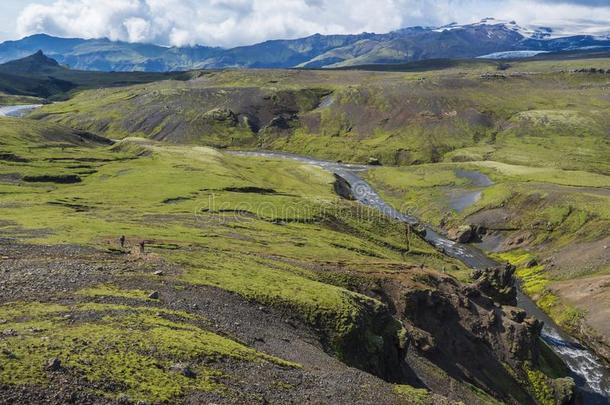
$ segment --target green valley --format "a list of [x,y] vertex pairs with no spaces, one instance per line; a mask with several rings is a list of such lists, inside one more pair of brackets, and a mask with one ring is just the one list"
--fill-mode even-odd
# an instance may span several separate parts
[[[513,271],[523,290],[564,330],[605,361],[610,360],[610,332],[607,328],[609,287],[610,171],[610,60],[592,59],[512,61],[506,64],[474,61],[405,71],[339,70],[200,70],[161,77],[150,74],[79,73],[56,66],[73,86],[43,94],[7,87],[0,103],[7,105],[46,103],[23,118],[0,117],[0,352],[0,402],[99,403],[200,403],[567,404],[579,401],[573,374],[542,334],[543,324],[516,307]],[[475,271],[425,241],[424,223],[455,240],[481,248],[505,265]],[[345,192],[345,171],[366,179],[391,206],[422,222],[409,227]],[[271,150],[366,166],[343,166],[334,172],[326,166],[272,156],[242,156],[234,151]]]

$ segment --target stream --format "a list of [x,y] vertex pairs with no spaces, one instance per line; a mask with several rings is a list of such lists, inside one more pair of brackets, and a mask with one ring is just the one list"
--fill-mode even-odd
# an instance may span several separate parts
[[[500,265],[474,246],[457,243],[446,238],[427,225],[423,224],[415,217],[401,213],[388,204],[359,174],[369,169],[369,166],[338,163],[314,159],[292,154],[279,152],[253,151],[251,152],[229,152],[238,156],[289,159],[320,167],[342,177],[350,184],[354,198],[361,204],[374,208],[391,218],[414,225],[422,225],[426,230],[425,240],[445,254],[461,261],[471,268],[483,268]],[[587,405],[608,405],[610,401],[610,371],[597,356],[564,332],[527,296],[518,290],[518,306],[545,323],[541,337],[566,363],[575,382],[582,402]],[[470,179],[476,187],[485,187],[492,184],[486,176],[482,177],[476,172],[464,172],[457,175]]]
[[484,174],[476,171],[457,169],[456,168],[455,173],[458,178],[462,178],[468,180],[470,184],[473,188],[459,188],[453,187],[449,189],[447,193],[448,201],[448,205],[457,212],[461,212],[481,199],[483,189],[492,185],[494,183]]
[[42,106],[43,105],[17,105],[13,106],[0,106],[0,116],[15,117],[21,117],[31,111]]

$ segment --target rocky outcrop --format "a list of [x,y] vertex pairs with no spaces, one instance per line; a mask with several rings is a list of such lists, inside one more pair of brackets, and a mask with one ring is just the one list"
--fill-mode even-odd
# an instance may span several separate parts
[[[514,268],[505,266],[481,271],[477,283],[466,285],[446,275],[423,269],[410,269],[408,274],[389,275],[378,280],[377,292],[383,291],[383,296],[377,297],[394,309],[395,316],[405,326],[408,350],[416,352],[438,366],[454,380],[467,382],[508,403],[536,404],[535,395],[522,382],[527,381],[524,371],[525,364],[539,365],[542,323],[527,314],[524,310],[511,305],[501,305],[487,294],[496,295],[505,302],[513,303],[516,294],[512,285]],[[557,381],[557,397],[568,398],[570,393],[569,384],[561,384]],[[440,394],[452,396],[448,386],[447,391]],[[423,382],[427,384],[434,384],[433,380]]]
[[354,200],[354,198],[351,187],[350,183],[342,177],[334,173],[335,181],[333,185],[335,193],[341,197],[350,200]]
[[569,405],[574,403],[575,382],[571,377],[567,377],[565,378],[559,378],[552,381],[552,388],[554,392],[554,397],[556,405]]
[[274,133],[280,133],[284,131],[290,130],[295,123],[298,119],[297,114],[292,113],[284,113],[273,117],[260,131],[262,133],[267,133],[265,134]]
[[209,121],[222,122],[228,124],[229,126],[233,126],[237,125],[238,121],[237,115],[229,109],[223,108],[215,108],[205,113],[203,117]]
[[[436,290],[419,290],[405,291],[401,298],[405,309],[402,317],[432,337],[425,342],[430,346],[426,351],[436,350],[441,352],[450,351],[446,355],[453,357],[459,362],[461,357],[464,364],[470,364],[478,362],[467,354],[470,353],[479,358],[485,357],[484,350],[475,348],[483,342],[494,351],[488,354],[500,361],[515,364],[521,361],[537,361],[536,343],[542,325],[533,318],[528,318],[523,310],[510,306],[500,306],[481,292],[475,293],[450,279],[444,279]],[[446,333],[453,328],[455,333]]]
[[[328,335],[328,343],[339,358],[347,364],[373,374],[387,381],[395,383],[411,382],[409,377],[412,373],[409,367],[404,360],[409,343],[403,336],[401,323],[394,318],[388,307],[372,305],[368,302],[360,302],[367,309],[361,313],[351,329],[345,335],[334,331]],[[325,325],[334,325],[342,321],[335,319],[321,319],[320,326],[323,331]]]
[[463,225],[456,228],[453,228],[448,231],[448,238],[459,243],[467,243],[471,242],[474,238],[476,234],[474,228],[470,225]]
[[[466,243],[479,242],[489,233],[489,229],[485,225],[467,224],[456,227],[450,228],[447,231],[447,236],[449,239],[459,243]],[[442,226],[446,225],[443,218]]]
[[492,268],[482,269],[476,269],[471,273],[471,277],[475,282],[475,288],[495,301],[507,305],[517,305],[517,291],[515,285],[515,267],[509,264]]

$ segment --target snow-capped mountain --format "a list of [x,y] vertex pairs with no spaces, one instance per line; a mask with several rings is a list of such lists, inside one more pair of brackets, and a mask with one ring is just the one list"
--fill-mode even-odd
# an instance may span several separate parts
[[528,39],[549,40],[553,39],[577,36],[590,36],[597,39],[605,40],[610,38],[610,21],[607,26],[602,26],[588,22],[565,22],[560,25],[549,26],[529,25],[526,26],[518,24],[515,20],[503,20],[490,17],[475,23],[469,24],[462,24],[454,23],[430,29],[439,33],[446,30],[453,30],[466,29],[470,27],[492,26],[497,28],[510,30],[518,33]]

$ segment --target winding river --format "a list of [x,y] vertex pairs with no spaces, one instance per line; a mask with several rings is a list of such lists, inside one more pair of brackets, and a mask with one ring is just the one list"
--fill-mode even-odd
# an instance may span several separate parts
[[26,105],[4,106],[0,106],[0,116],[15,117],[21,117],[31,111],[42,106],[43,105],[36,104],[34,105]]
[[[382,197],[358,174],[369,169],[368,166],[338,163],[314,159],[292,154],[279,152],[254,151],[250,152],[230,152],[235,155],[294,160],[323,168],[343,178],[350,184],[354,198],[362,204],[376,209],[391,218],[414,225],[421,224],[426,230],[425,240],[447,255],[460,260],[472,268],[482,268],[500,265],[480,250],[472,246],[458,243],[447,239],[429,226],[423,224],[415,217],[401,213],[383,200]],[[528,296],[519,291],[518,296],[518,305],[523,308],[531,315],[544,322],[542,338],[566,363],[577,386],[582,403],[589,405],[608,405],[610,401],[610,369],[605,366],[599,358],[571,337],[562,331],[560,327],[541,310],[536,305]],[[467,173],[463,173],[464,177],[471,175]],[[479,184],[483,187],[490,184]]]

